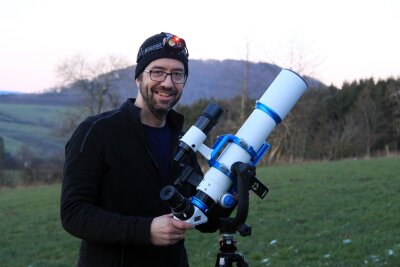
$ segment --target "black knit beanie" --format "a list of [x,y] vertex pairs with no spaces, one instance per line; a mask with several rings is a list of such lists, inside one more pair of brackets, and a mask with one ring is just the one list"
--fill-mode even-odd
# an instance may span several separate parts
[[[164,58],[170,58],[178,60],[182,62],[184,66],[185,70],[185,75],[188,76],[188,58],[189,54],[184,40],[170,33],[162,32],[162,33],[154,35],[145,40],[141,46],[138,52],[137,57],[137,63],[135,71],[135,80],[151,62],[157,59]],[[169,45],[168,41],[172,38],[176,38],[172,40],[177,40],[178,44],[176,45],[172,42],[174,46]]]

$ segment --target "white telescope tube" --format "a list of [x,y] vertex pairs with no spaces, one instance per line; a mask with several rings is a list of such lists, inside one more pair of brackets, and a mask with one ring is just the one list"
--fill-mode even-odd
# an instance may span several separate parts
[[[269,87],[259,100],[255,110],[251,114],[236,134],[237,137],[243,140],[257,152],[264,143],[271,132],[281,120],[285,118],[289,112],[300,98],[307,88],[306,82],[297,74],[287,69],[282,69],[281,71]],[[218,201],[221,196],[229,190],[232,184],[231,178],[223,172],[215,167],[211,167],[204,176],[202,182],[197,186],[197,190],[204,192],[216,202]],[[235,143],[229,143],[219,157],[217,161],[222,165],[226,167],[230,170],[232,165],[236,162],[250,163],[251,155],[240,146]]]

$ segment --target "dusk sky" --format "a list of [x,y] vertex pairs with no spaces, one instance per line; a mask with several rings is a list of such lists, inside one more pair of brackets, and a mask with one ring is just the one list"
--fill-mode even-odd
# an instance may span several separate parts
[[333,84],[339,87],[346,81],[372,77],[377,78],[400,77],[400,1],[392,0],[278,0],[250,0],[244,1],[226,0],[177,1],[87,0],[0,0],[0,23],[1,43],[0,48],[0,90],[27,92],[40,92],[58,85],[60,81],[56,74],[55,68],[67,59],[77,55],[83,56],[89,61],[95,61],[108,56],[120,56],[134,64],[137,51],[141,43],[149,36],[164,31],[170,32],[185,39],[189,50],[190,59],[246,59],[247,54],[250,61],[273,63],[286,68],[294,68],[296,64],[301,63],[305,65],[304,74],[312,76],[329,85]]

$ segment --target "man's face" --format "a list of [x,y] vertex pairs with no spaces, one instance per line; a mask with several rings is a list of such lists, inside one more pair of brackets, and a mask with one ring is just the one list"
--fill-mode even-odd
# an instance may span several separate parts
[[150,72],[153,71],[161,71],[169,73],[184,73],[185,71],[183,63],[178,60],[166,58],[162,58],[153,61],[147,66],[141,76],[137,81],[137,83],[139,90],[139,97],[142,96],[144,107],[153,113],[157,117],[165,115],[179,100],[182,94],[184,84],[173,83],[171,75],[168,75],[164,81],[155,81],[151,79]]

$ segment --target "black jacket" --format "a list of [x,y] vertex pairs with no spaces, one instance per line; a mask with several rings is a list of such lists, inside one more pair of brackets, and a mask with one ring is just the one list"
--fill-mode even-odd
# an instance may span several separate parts
[[[160,198],[160,189],[174,181],[163,181],[155,162],[147,146],[139,115],[140,109],[134,105],[134,99],[129,99],[118,109],[90,117],[80,124],[66,145],[65,150],[65,160],[60,209],[62,224],[65,230],[82,240],[78,266],[91,267],[132,266],[153,266],[174,267],[187,266],[188,262],[183,240],[174,246],[160,247],[155,246],[150,243],[150,226],[153,218],[162,215],[170,213],[170,209]],[[173,130],[172,151],[177,147],[183,124],[183,116],[174,111],[170,111],[167,116],[167,122]],[[191,192],[182,192],[185,196]],[[173,173],[168,177],[176,177]]]

